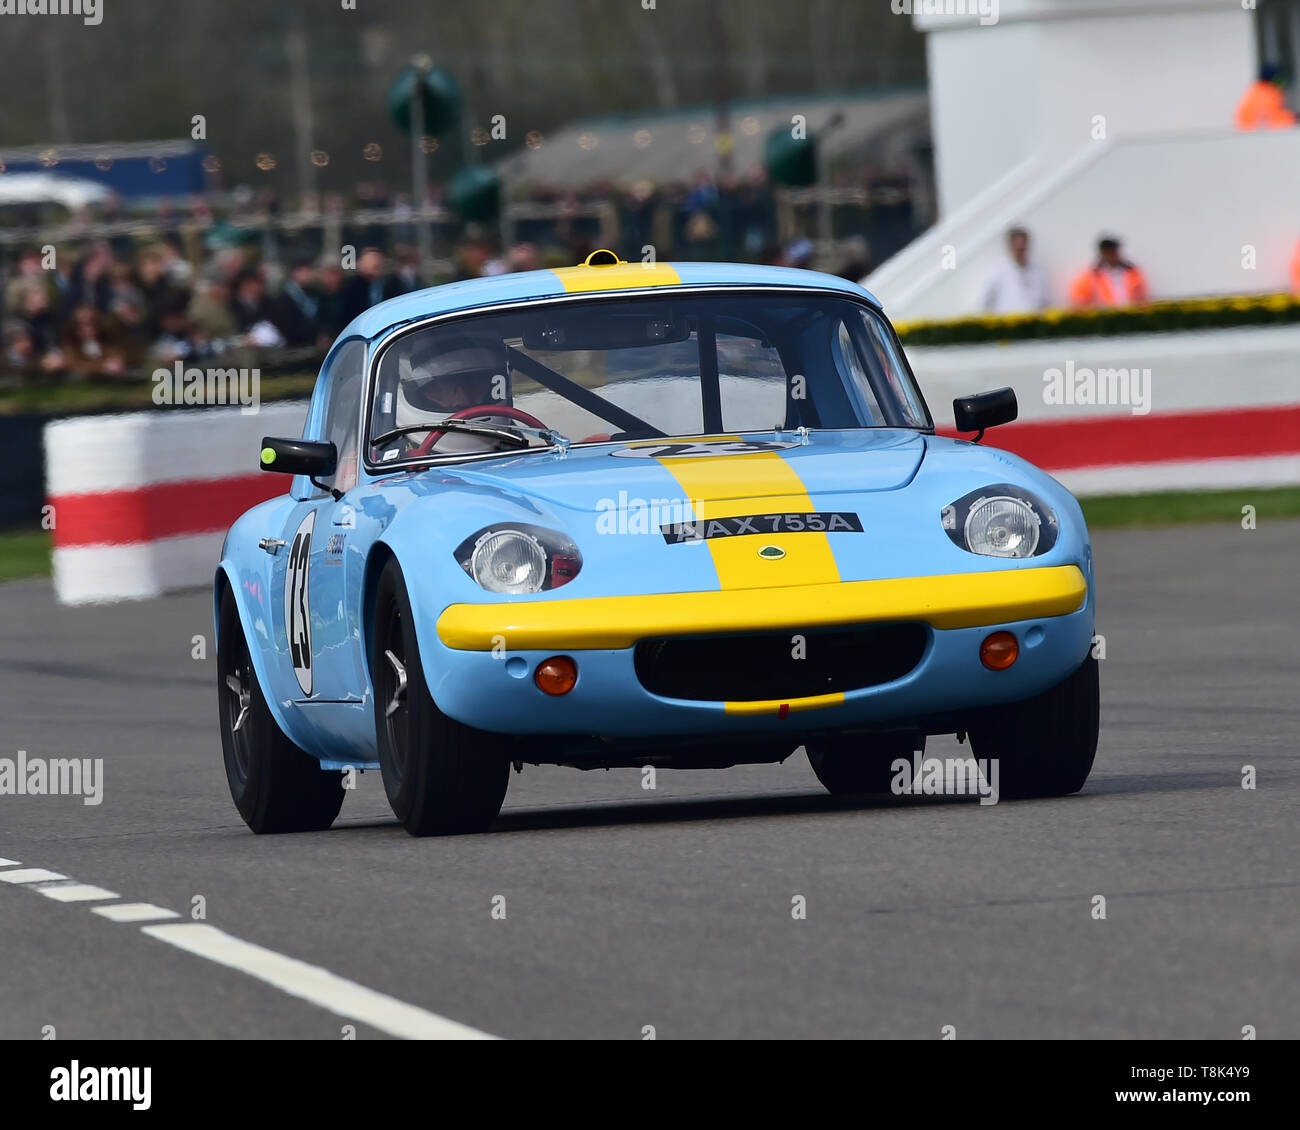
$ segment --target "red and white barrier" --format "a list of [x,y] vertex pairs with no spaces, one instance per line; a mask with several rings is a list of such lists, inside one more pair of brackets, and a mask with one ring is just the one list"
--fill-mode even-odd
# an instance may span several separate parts
[[[1019,454],[1048,471],[1079,496],[1300,485],[1300,327],[1287,326],[970,346],[914,347],[907,352],[943,435],[954,435],[951,401],[956,397],[1009,385],[1018,394],[1019,420],[988,433],[986,443]],[[1143,391],[1146,403],[1058,403],[1060,387],[1105,369],[1150,370]]]
[[52,507],[54,584],[59,601],[71,604],[153,597],[168,591],[207,584],[213,575],[226,529],[247,508],[287,491],[289,479],[259,471],[260,439],[266,435],[300,436],[306,413],[304,402],[267,406],[249,415],[236,408],[186,409],[56,421],[45,427],[47,500]]
[[[1113,338],[910,349],[909,355],[943,433],[952,435],[951,399],[1008,384],[1017,392],[1021,419],[989,434],[988,443],[1022,455],[1052,473],[1079,496],[1300,484],[1300,326]],[[57,595],[65,604],[140,598],[210,582],[225,530],[247,508],[287,490],[287,478],[259,471],[257,460],[262,435],[301,435],[306,405],[272,405],[248,416],[238,409],[186,409],[54,422],[46,427],[47,492],[54,509],[54,574]],[[1150,371],[1147,403],[1053,403],[1045,394],[1048,372],[1113,367]]]

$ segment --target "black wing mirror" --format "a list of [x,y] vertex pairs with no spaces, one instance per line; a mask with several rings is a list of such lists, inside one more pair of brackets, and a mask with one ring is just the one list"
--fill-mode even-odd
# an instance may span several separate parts
[[259,464],[263,470],[312,477],[327,477],[335,472],[337,461],[337,452],[334,444],[330,442],[319,442],[293,438],[263,437]]
[[1014,389],[1002,388],[953,400],[955,427],[960,432],[979,432],[972,442],[979,443],[987,429],[1014,421],[1018,416],[1018,406]]

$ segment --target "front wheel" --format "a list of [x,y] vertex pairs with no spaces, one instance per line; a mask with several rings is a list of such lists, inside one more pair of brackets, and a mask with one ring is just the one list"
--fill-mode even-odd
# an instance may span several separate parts
[[911,766],[914,749],[924,750],[925,736],[906,733],[886,733],[859,737],[837,736],[810,741],[805,745],[809,761],[820,782],[834,796],[890,793],[897,774],[895,762],[901,758]]
[[1097,660],[1091,656],[1067,679],[1032,699],[985,710],[968,731],[975,756],[999,761],[999,796],[1010,800],[1062,796],[1078,792],[1086,782],[1094,761],[1099,731],[1099,677]]
[[330,827],[339,812],[345,795],[341,773],[322,770],[320,762],[288,739],[270,712],[256,675],[231,590],[225,588],[220,602],[217,662],[219,720],[225,768],[232,797],[239,812],[252,831],[258,834],[324,830]]
[[462,725],[439,711],[427,687],[415,633],[413,613],[397,560],[390,560],[381,573],[377,588],[371,653],[379,758],[383,781],[392,809],[408,832],[416,836],[485,832],[500,811],[508,783],[509,762],[497,736]]

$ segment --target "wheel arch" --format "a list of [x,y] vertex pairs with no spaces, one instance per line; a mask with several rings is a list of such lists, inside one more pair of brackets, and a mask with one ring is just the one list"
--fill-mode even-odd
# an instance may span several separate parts
[[366,672],[374,694],[374,682],[372,656],[375,605],[379,579],[386,564],[398,557],[392,546],[381,540],[376,540],[373,544],[367,557],[362,586],[361,609],[361,643]]
[[250,614],[242,595],[240,586],[233,581],[228,561],[223,561],[218,567],[213,581],[214,647],[215,657],[220,658],[220,611],[222,598],[226,592],[230,592],[241,629],[249,645],[248,650],[255,674],[262,689],[262,696],[277,725],[285,735],[305,749],[300,738],[304,737],[297,732],[280,701],[266,691],[274,685],[267,669],[265,651],[250,620]]

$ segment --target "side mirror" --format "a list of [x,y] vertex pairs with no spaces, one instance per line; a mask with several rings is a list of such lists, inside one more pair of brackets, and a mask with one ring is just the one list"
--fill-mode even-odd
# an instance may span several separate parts
[[260,458],[261,470],[313,477],[325,477],[334,473],[337,463],[337,452],[334,444],[330,442],[317,442],[294,438],[263,437]]
[[1018,406],[1015,391],[1009,387],[955,399],[953,403],[956,430],[960,432],[978,432],[973,442],[979,443],[987,429],[1014,421],[1018,415]]

